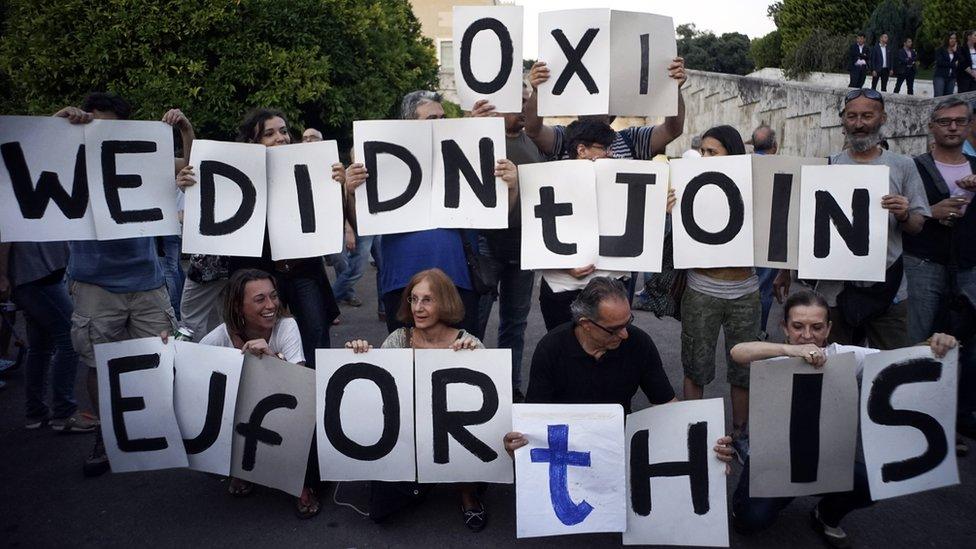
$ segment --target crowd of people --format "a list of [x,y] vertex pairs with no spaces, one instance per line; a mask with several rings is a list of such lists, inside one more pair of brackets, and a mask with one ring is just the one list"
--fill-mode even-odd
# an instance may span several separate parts
[[[74,396],[76,366],[85,364],[90,402],[99,403],[93,345],[132,338],[168,336],[178,329],[202,344],[230,347],[315,368],[315,348],[331,348],[330,327],[339,320],[340,306],[362,306],[354,286],[375,259],[378,314],[389,330],[383,348],[438,348],[459,351],[485,347],[484,337],[495,301],[499,303],[497,347],[512,350],[512,383],[515,402],[554,403],[618,403],[628,412],[639,388],[654,406],[677,400],[652,337],[634,325],[633,308],[644,308],[681,320],[682,399],[699,399],[716,374],[717,335],[723,333],[732,408],[731,434],[715,442],[716,458],[749,466],[749,398],[749,365],[752,361],[781,356],[800,357],[818,368],[834,353],[853,350],[860,358],[873,351],[927,343],[939,357],[961,341],[958,434],[975,438],[976,298],[976,213],[968,208],[976,188],[976,122],[974,105],[953,97],[941,100],[929,113],[930,151],[913,158],[881,148],[886,97],[862,86],[867,69],[886,86],[890,51],[864,47],[862,35],[840,118],[847,145],[829,158],[832,164],[883,165],[890,169],[889,191],[880,204],[888,212],[887,269],[883,283],[798,280],[794,271],[732,267],[675,271],[666,256],[664,272],[652,275],[597,270],[593,264],[540,272],[539,306],[548,332],[533,349],[527,385],[520,377],[527,319],[531,307],[535,273],[521,269],[518,165],[562,159],[627,158],[662,162],[666,146],[684,133],[685,113],[680,93],[677,113],[658,125],[613,129],[611,116],[584,116],[566,126],[548,126],[537,113],[537,88],[551,76],[544,62],[533,65],[523,88],[523,112],[498,114],[488,101],[478,101],[467,116],[503,116],[507,159],[497,162],[495,174],[508,186],[509,226],[505,229],[474,231],[436,229],[374,237],[357,235],[355,191],[369,176],[363,163],[332,165],[332,183],[344,188],[345,251],[332,257],[272,261],[266,234],[261,258],[181,255],[178,236],[121,240],[0,244],[0,299],[10,295],[25,316],[30,346],[26,366],[26,428],[95,434],[93,448],[83,467],[86,475],[97,476],[109,469],[96,412],[80,412]],[[871,504],[862,463],[858,463],[853,492],[826,495],[811,512],[813,526],[833,546],[849,543],[839,523],[850,511]],[[775,130],[761,124],[746,143],[737,128],[721,124],[697,136],[696,156],[722,156],[778,152]],[[770,527],[789,499],[751,498],[745,471],[733,498],[733,526],[746,535]],[[272,147],[292,143],[292,127],[281,111],[259,107],[242,118],[237,140]],[[189,119],[175,108],[161,118],[180,134],[174,168],[177,202],[196,181],[195,167],[188,164],[195,134]],[[96,119],[128,119],[132,110],[123,97],[93,92],[77,107],[67,107],[55,114],[77,125]],[[403,97],[400,117],[421,120],[445,118],[440,94],[420,90]],[[477,485],[458,485],[462,521],[472,531],[484,528],[489,518]],[[319,513],[317,459],[312,446],[305,489],[295,503],[295,512],[304,519]],[[781,330],[786,344],[768,342],[767,323],[774,298],[784,304]],[[231,478],[227,490],[238,498],[252,493],[252,484]],[[686,78],[682,59],[676,58],[667,71],[680,88]],[[509,433],[503,442],[511,452],[526,443],[521,433]],[[370,343],[359,338],[344,344],[356,352],[369,353]],[[322,140],[321,131],[306,129],[302,141]],[[472,273],[470,255],[481,255],[480,272]],[[375,493],[399,489],[374,482]],[[327,261],[338,274],[330,284]],[[950,58],[965,57],[953,44]],[[973,33],[966,33],[966,44],[973,49]],[[676,204],[671,190],[666,209]],[[957,452],[968,450],[960,437]]]
[[[860,88],[865,85],[867,75],[871,74],[871,89],[876,91],[879,81],[883,92],[887,92],[888,79],[893,74],[896,78],[894,94],[900,93],[902,83],[906,84],[908,95],[914,95],[914,81],[918,70],[919,60],[911,37],[904,37],[901,44],[889,45],[889,33],[881,32],[874,46],[867,45],[864,33],[856,35],[856,42],[849,47],[847,65],[850,78],[849,87]],[[961,43],[956,32],[949,33],[935,53],[933,80],[933,97],[976,91],[976,29],[963,32]]]

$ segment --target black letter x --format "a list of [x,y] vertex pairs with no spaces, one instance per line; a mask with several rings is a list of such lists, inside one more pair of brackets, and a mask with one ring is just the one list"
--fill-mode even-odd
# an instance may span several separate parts
[[561,29],[556,29],[551,32],[567,59],[567,64],[554,85],[552,91],[553,95],[561,95],[574,73],[579,75],[580,79],[590,94],[595,94],[599,92],[597,85],[582,62],[582,58],[599,31],[595,28],[590,28],[584,34],[576,48],[571,45]]

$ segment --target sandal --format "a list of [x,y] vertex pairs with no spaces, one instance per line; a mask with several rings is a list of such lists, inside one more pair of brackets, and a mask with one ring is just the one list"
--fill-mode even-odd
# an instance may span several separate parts
[[479,532],[484,529],[487,523],[487,514],[485,506],[479,500],[478,503],[479,509],[465,509],[462,503],[461,508],[465,526],[473,532]]
[[254,486],[253,483],[237,478],[231,477],[228,486],[228,493],[235,497],[248,497],[253,491]]
[[320,502],[313,488],[309,487],[304,487],[302,491],[301,497],[297,498],[295,503],[296,509],[296,516],[301,519],[309,519],[319,514],[320,510]]

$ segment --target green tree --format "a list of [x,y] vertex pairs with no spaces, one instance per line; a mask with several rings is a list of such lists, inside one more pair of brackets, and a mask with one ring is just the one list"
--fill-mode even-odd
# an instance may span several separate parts
[[879,0],[782,0],[781,5],[772,14],[782,37],[782,48],[785,65],[789,66],[798,55],[807,55],[807,53],[797,51],[799,45],[808,40],[814,31],[834,36],[853,34],[862,29]]
[[65,104],[76,104],[88,90],[107,90],[119,93],[133,102],[135,118],[156,119],[169,107],[181,107],[204,137],[230,139],[245,110],[259,105],[281,108],[296,126],[315,125],[331,135],[346,134],[353,120],[391,116],[400,97],[408,91],[436,85],[437,65],[432,43],[423,37],[408,0],[243,0],[201,3],[178,0],[64,0],[57,2],[7,0],[7,29],[0,37],[0,75],[11,83],[10,95],[0,98],[0,109],[6,113],[49,114]]
[[874,10],[869,17],[864,29],[869,44],[875,44],[882,33],[889,33],[889,45],[896,48],[900,47],[905,38],[916,36],[922,21],[922,0],[883,0]]
[[749,55],[757,70],[766,67],[781,67],[782,63],[782,38],[781,34],[777,29],[762,37],[752,40]]
[[743,75],[753,71],[754,65],[749,56],[750,41],[746,35],[739,33],[726,33],[717,38],[711,31],[698,31],[694,24],[683,24],[676,27],[678,55],[684,57],[686,67],[693,69]]
[[919,38],[916,42],[916,47],[920,48],[920,56],[931,58],[931,53],[945,45],[946,38],[950,32],[957,32],[960,45],[962,41],[962,34],[965,30],[976,29],[976,7],[971,0],[959,2],[944,0],[925,0],[922,12],[923,20]]
[[789,57],[784,56],[783,67],[785,75],[789,78],[797,78],[807,73],[816,71],[823,72],[846,72],[847,54],[848,46],[856,40],[854,35],[832,34],[823,29],[813,29],[804,41],[803,40]]

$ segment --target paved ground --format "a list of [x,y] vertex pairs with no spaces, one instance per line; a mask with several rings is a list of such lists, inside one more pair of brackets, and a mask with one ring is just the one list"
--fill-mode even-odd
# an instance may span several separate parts
[[[104,475],[96,479],[83,479],[80,465],[93,444],[91,435],[57,435],[49,431],[23,430],[23,383],[20,371],[5,377],[9,383],[0,396],[0,544],[10,547],[128,547],[139,545],[166,547],[209,546],[270,546],[385,547],[389,546],[474,547],[518,546],[548,548],[555,542],[581,547],[611,547],[620,545],[620,535],[593,535],[525,540],[515,539],[514,492],[511,486],[492,487],[485,497],[490,514],[488,529],[479,534],[470,534],[462,525],[454,493],[448,486],[435,489],[424,504],[378,526],[351,509],[332,504],[332,484],[321,514],[308,522],[295,519],[290,496],[259,487],[248,500],[229,497],[223,480],[186,470]],[[960,459],[962,485],[885,501],[850,516],[844,525],[855,542],[864,547],[972,547],[976,531],[976,456]],[[739,547],[818,547],[820,543],[807,524],[807,514],[815,499],[801,497],[783,512],[774,528],[752,539],[732,534],[732,545]],[[377,345],[385,335],[385,327],[376,320],[372,270],[359,284],[360,294],[367,302],[361,309],[345,308],[341,324],[331,332],[335,346],[353,337],[365,337]],[[658,320],[648,313],[637,312],[637,325],[649,332],[657,343],[673,385],[680,390],[680,328],[674,320]],[[531,350],[545,331],[536,305],[530,316],[523,376],[526,380]],[[339,498],[364,507],[368,498],[363,483],[341,483]],[[724,397],[728,406],[728,387],[722,380],[706,388],[706,397]],[[497,319],[492,319],[486,343],[494,346]],[[83,407],[87,405],[80,371],[78,390]],[[729,480],[730,491],[736,486],[738,469]],[[638,408],[647,404],[640,395]]]

